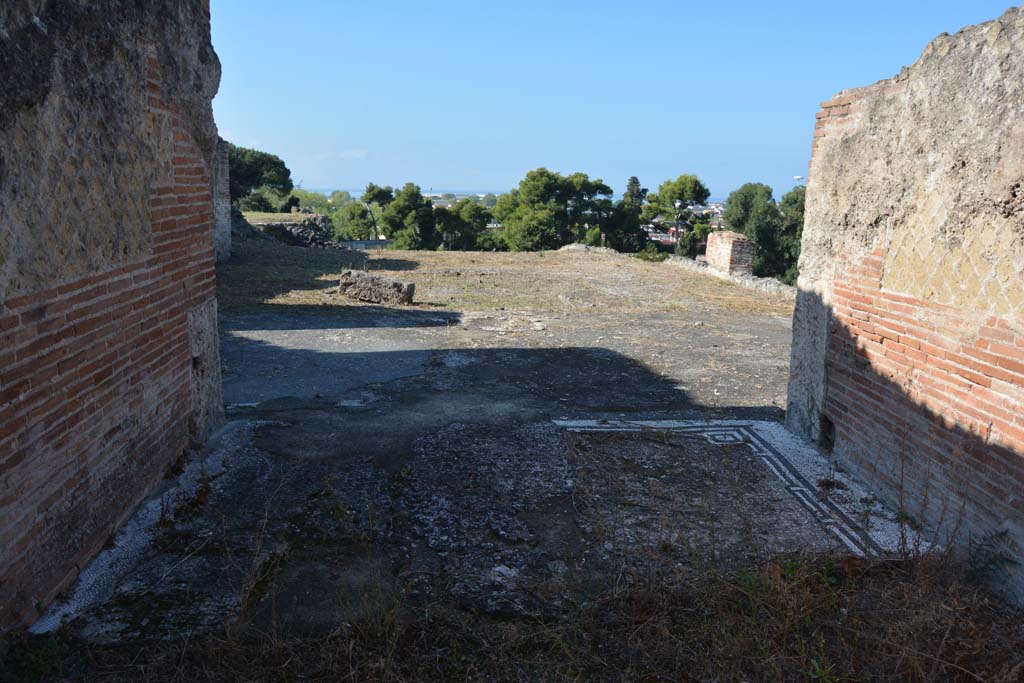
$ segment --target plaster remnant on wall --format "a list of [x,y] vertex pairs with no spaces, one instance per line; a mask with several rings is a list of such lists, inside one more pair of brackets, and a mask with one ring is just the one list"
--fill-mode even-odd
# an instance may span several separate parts
[[130,0],[108,0],[102,10],[83,0],[54,3],[28,2],[5,2],[0,17],[8,37],[0,41],[0,71],[5,77],[0,97],[0,211],[6,231],[0,243],[0,300],[30,293],[50,285],[111,270],[151,253],[150,236],[134,228],[148,219],[147,189],[168,176],[173,144],[168,116],[148,112],[147,70],[149,57],[157,56],[163,69],[162,93],[181,102],[180,114],[210,163],[216,131],[211,118],[203,116],[203,104],[210,101],[219,84],[219,64],[211,48],[192,29],[204,11],[199,2],[141,4]]

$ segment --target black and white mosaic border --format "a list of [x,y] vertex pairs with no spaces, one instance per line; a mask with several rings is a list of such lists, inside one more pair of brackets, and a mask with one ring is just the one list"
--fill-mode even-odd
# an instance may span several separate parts
[[[745,444],[759,457],[788,490],[814,517],[820,524],[850,552],[858,556],[870,556],[897,549],[905,533],[900,527],[895,514],[881,507],[861,484],[833,467],[831,462],[814,447],[789,433],[780,424],[770,421],[629,419],[563,419],[552,420],[558,426],[572,432],[620,432],[665,431],[703,436],[708,442],[716,445]],[[840,486],[824,492],[816,483],[826,479],[839,482]]]

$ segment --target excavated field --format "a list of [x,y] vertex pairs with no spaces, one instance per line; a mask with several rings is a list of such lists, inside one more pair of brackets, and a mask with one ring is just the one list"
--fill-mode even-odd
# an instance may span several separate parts
[[[785,435],[778,424],[785,398],[792,302],[673,267],[605,253],[569,251],[530,254],[319,251],[251,241],[236,244],[234,258],[219,271],[220,328],[227,424],[198,458],[175,473],[36,629],[46,631],[63,622],[62,633],[94,648],[208,637],[294,639],[348,638],[368,625],[425,624],[439,614],[482,630],[503,623],[556,623],[631,590],[684,591],[712,576],[745,576],[779,557],[865,558],[904,542],[892,515],[878,506],[865,486],[834,470],[825,456]],[[413,306],[373,306],[341,298],[330,290],[342,270],[355,267],[416,283]],[[530,678],[529,667],[509,676]]]

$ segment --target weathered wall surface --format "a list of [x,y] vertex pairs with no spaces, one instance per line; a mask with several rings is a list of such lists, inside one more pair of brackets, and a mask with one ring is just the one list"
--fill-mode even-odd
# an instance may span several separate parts
[[[994,21],[935,39],[914,65],[891,80],[838,94],[819,112],[808,188],[786,424],[797,433],[834,443],[835,454],[918,520],[948,531],[957,529],[960,542],[1001,533],[1011,553],[1024,560],[1024,9],[1016,8]],[[1011,584],[1018,597],[1024,597],[1021,575]]]
[[219,82],[219,63],[210,43],[208,4],[202,0],[64,0],[5,0],[0,6],[0,628],[28,621],[66,586],[173,461],[220,418],[211,173],[217,137],[210,104]]
[[215,229],[214,233],[216,257],[218,262],[227,261],[231,255],[231,230],[232,226],[230,192],[230,177],[228,143],[222,139],[218,139],[212,170],[214,212],[215,216]]

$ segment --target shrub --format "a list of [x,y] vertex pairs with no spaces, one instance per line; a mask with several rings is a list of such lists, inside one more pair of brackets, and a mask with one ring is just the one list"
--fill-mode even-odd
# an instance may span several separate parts
[[585,233],[584,243],[589,246],[602,246],[601,241],[601,229],[598,225],[589,229]]
[[245,212],[253,212],[270,213],[274,212],[276,208],[266,196],[260,193],[253,193],[244,197],[239,200],[239,208]]
[[638,259],[651,262],[663,262],[668,258],[668,254],[660,250],[658,246],[652,242],[648,242],[648,244],[640,251],[633,255]]
[[504,238],[503,233],[488,230],[483,232],[477,237],[476,244],[476,249],[482,251],[507,251],[508,247]]

